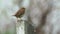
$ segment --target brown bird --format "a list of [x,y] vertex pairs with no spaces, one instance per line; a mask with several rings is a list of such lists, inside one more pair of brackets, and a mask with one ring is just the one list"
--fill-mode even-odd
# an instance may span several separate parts
[[22,16],[25,12],[25,8],[20,8],[22,9],[18,10],[14,16],[18,17],[16,18],[21,18]]

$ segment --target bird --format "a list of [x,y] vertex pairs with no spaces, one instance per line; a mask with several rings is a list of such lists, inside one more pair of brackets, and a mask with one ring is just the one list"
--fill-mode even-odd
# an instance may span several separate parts
[[24,14],[25,12],[25,8],[24,7],[20,9],[19,9],[14,16],[17,18],[21,18]]

